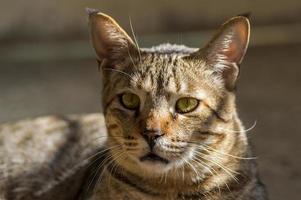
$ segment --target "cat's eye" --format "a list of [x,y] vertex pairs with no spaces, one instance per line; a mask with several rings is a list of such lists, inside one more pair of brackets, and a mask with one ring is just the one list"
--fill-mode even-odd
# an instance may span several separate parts
[[136,94],[130,93],[123,93],[122,95],[121,93],[120,100],[121,104],[126,108],[131,110],[135,110],[139,109],[140,103],[140,99]]
[[176,103],[176,111],[179,113],[186,113],[191,112],[197,108],[199,104],[199,100],[191,97],[185,97],[178,99],[178,101]]

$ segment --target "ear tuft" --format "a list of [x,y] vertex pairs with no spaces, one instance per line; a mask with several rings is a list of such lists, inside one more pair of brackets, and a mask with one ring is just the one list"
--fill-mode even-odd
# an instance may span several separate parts
[[85,9],[87,14],[90,15],[95,14],[101,12],[97,9],[91,8],[86,7],[88,8]]
[[245,17],[250,20],[251,16],[252,16],[252,12],[245,12],[247,13],[242,13],[236,16],[239,17],[240,16],[241,17]]

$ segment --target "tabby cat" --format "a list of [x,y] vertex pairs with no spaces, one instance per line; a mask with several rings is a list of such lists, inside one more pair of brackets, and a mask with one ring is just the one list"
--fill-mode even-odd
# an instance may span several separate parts
[[92,114],[66,117],[56,116],[43,117],[0,125],[0,199],[7,200],[57,199],[124,200],[175,200],[179,199],[220,200],[267,200],[265,190],[258,177],[257,167],[250,149],[246,133],[236,111],[235,96],[235,88],[241,62],[248,46],[250,30],[249,20],[242,16],[237,16],[224,23],[208,44],[200,49],[191,48],[181,45],[164,44],[151,48],[139,48],[136,39],[132,40],[122,28],[108,15],[89,9],[89,16],[91,39],[96,52],[103,83],[102,93],[104,114]]

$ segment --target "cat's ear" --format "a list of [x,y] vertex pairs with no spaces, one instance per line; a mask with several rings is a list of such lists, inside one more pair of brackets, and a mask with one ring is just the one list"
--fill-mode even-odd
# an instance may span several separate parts
[[136,55],[138,51],[132,39],[128,35],[117,23],[114,19],[107,15],[96,10],[92,9],[87,9],[89,16],[90,33],[93,47],[95,49],[98,60],[102,61],[103,60],[116,61],[125,59],[127,57]]
[[250,33],[250,24],[248,18],[243,16],[238,16],[232,18],[223,24],[218,31],[207,45],[196,53],[200,55],[216,72],[216,73],[220,75],[224,82],[227,89],[231,90],[235,88],[235,84],[239,73],[239,66],[241,63],[246,52],[248,46]]

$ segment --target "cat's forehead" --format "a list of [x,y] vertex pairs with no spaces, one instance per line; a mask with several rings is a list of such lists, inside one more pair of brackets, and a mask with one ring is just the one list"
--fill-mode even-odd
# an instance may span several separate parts
[[200,85],[199,77],[196,72],[196,66],[187,62],[182,58],[186,55],[182,54],[170,53],[149,53],[143,56],[143,61],[136,68],[133,74],[131,86],[134,88],[146,91],[146,92],[169,93],[177,93],[175,94],[184,93],[191,93],[198,89]]

